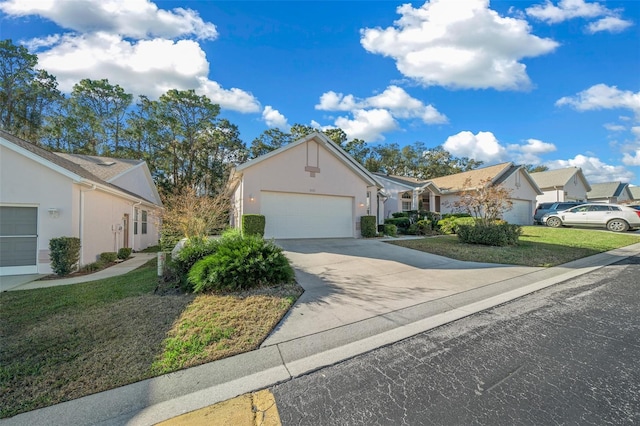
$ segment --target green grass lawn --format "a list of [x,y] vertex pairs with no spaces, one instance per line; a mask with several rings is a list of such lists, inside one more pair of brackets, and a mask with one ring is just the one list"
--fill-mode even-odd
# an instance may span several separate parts
[[570,261],[640,242],[640,235],[631,233],[622,234],[590,229],[558,228],[550,228],[542,226],[524,226],[519,245],[506,247],[494,247],[459,243],[457,236],[440,236],[414,240],[405,240],[393,241],[389,243],[459,260],[492,263],[547,267],[559,265]]
[[160,294],[155,291],[158,284],[156,264],[154,260],[133,272],[117,277],[88,283],[31,290],[0,293],[0,417],[5,417],[124,385],[168,372],[256,349],[295,301],[301,292],[297,284],[228,295],[197,295],[172,292]]

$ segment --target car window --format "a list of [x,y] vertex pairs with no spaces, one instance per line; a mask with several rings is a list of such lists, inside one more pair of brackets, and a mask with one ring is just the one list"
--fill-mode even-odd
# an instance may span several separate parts
[[603,205],[592,205],[594,206],[589,206],[589,211],[608,211],[610,210],[609,206]]
[[537,208],[540,209],[548,209],[555,203],[540,203]]
[[579,206],[568,210],[566,211],[575,213],[578,212],[584,212],[588,211],[589,207],[590,206]]
[[608,206],[609,208],[609,210],[616,211],[621,211],[622,209],[618,206]]
[[572,207],[574,207],[577,205],[574,203],[561,203],[557,205],[557,210],[565,210]]

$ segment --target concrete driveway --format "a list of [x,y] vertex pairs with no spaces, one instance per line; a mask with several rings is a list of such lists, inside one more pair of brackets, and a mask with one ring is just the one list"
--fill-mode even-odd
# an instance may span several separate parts
[[287,316],[261,346],[268,346],[351,324],[423,303],[516,277],[532,273],[544,268],[524,267],[459,261],[393,245],[380,240],[358,239],[316,239],[312,240],[280,240],[276,243],[282,247],[295,269],[297,282],[306,290]]

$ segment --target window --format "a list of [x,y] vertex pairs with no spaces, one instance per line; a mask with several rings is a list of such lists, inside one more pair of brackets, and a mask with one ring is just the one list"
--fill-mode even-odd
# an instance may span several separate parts
[[402,194],[402,211],[411,211],[412,209],[412,195],[410,192],[406,192]]
[[134,211],[134,217],[133,221],[134,225],[134,235],[137,235],[138,233],[138,228],[139,212],[138,208],[135,208]]
[[367,192],[366,201],[367,215],[371,215],[371,192],[369,191]]
[[143,210],[142,209],[141,220],[141,233],[144,234],[142,235],[147,234],[147,211]]

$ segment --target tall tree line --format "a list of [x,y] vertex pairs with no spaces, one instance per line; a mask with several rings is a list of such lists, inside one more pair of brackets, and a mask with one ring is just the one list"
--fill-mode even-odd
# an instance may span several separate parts
[[[55,77],[37,67],[37,56],[7,39],[0,43],[0,126],[7,131],[50,150],[74,153],[146,160],[156,183],[164,193],[175,193],[187,188],[194,188],[201,194],[214,195],[223,188],[232,167],[288,144],[317,130],[310,126],[295,123],[288,132],[277,129],[267,129],[247,146],[241,139],[237,126],[219,116],[221,108],[207,97],[196,94],[194,90],[169,90],[156,100],[141,95],[136,99],[117,84],[112,84],[106,79],[96,80],[82,79],[67,96],[59,91]],[[428,148],[421,141],[401,148],[397,143],[372,145],[361,139],[350,140],[341,128],[323,130],[328,137],[371,171],[426,179],[473,169],[483,163],[471,159],[454,157],[440,146]]]

